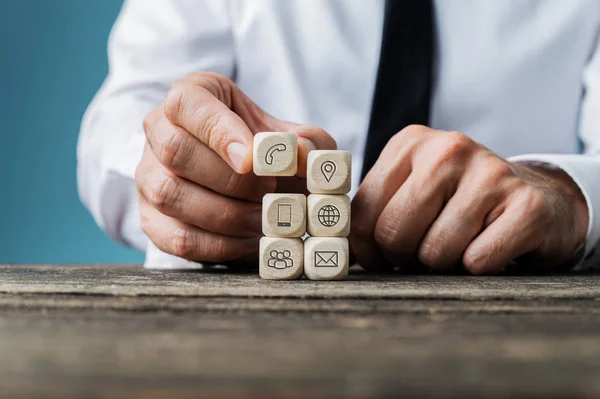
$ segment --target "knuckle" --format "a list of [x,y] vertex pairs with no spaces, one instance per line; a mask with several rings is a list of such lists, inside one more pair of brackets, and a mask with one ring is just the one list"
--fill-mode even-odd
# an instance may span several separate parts
[[160,211],[163,211],[172,208],[176,201],[180,191],[178,179],[172,175],[166,174],[160,179],[159,179],[149,187],[147,198],[154,207]]
[[486,274],[488,270],[488,266],[485,257],[471,252],[467,251],[463,256],[462,262],[466,270],[470,273],[474,275],[481,275]]
[[186,134],[182,130],[172,126],[173,127],[163,134],[160,141],[157,146],[156,151],[156,155],[160,163],[170,169],[177,169],[181,167],[185,160],[184,157],[184,151],[186,139]]
[[292,132],[296,133],[300,137],[305,137],[310,139],[314,142],[318,142],[318,146],[320,150],[331,149],[337,149],[337,143],[333,137],[325,130],[319,127],[312,125],[306,125],[300,127]]
[[464,134],[460,132],[455,131],[451,131],[443,134],[442,136],[449,147],[454,147],[458,149],[467,148],[471,147],[474,142],[471,138]]
[[519,204],[522,210],[523,214],[528,215],[533,218],[540,216],[545,215],[546,211],[548,208],[545,195],[539,190],[529,186],[522,188],[521,199]]
[[191,72],[182,79],[182,81],[185,81],[195,85],[205,87],[209,85],[224,85],[229,84],[234,82],[229,78],[223,75],[217,73],[211,72]]
[[399,252],[399,233],[397,228],[393,224],[387,223],[383,223],[377,226],[374,233],[374,239],[378,246],[383,249],[389,252]]
[[211,236],[203,236],[197,244],[198,260],[210,262],[220,262],[232,258],[231,254],[231,250],[227,244],[225,236],[219,235]]
[[191,84],[200,86],[204,84],[205,84],[206,80],[211,77],[212,73],[206,72],[192,72],[186,75],[185,75],[183,79],[181,79],[181,82],[188,82]]
[[189,74],[182,80],[193,86],[200,87],[206,90],[226,104],[231,104],[232,94],[232,88],[236,85],[233,81],[227,77],[213,72],[195,72]]
[[434,242],[428,241],[423,242],[419,248],[417,256],[418,256],[419,261],[426,265],[431,267],[435,267],[443,265],[444,258],[443,253],[440,246]]
[[440,165],[450,163],[463,163],[463,159],[472,148],[472,140],[467,136],[461,133],[455,132],[449,132],[440,136],[440,142],[435,159],[435,164]]
[[211,260],[216,262],[224,260],[231,257],[229,245],[228,247],[225,237],[221,235],[215,237],[214,241],[211,245],[211,251],[210,256]]
[[148,156],[150,155],[147,144],[143,152],[141,160],[137,164],[134,174],[134,178],[136,185],[137,189],[145,194],[144,187],[147,180],[148,173],[151,169],[152,165],[152,157]]
[[135,182],[138,189],[139,190],[143,188],[143,173],[144,175],[143,161],[141,161],[137,166],[134,173]]
[[423,139],[424,134],[423,127],[419,125],[409,125],[396,134],[389,140],[389,145],[393,147],[398,147],[415,144]]
[[185,99],[186,95],[186,87],[183,83],[179,83],[174,85],[169,91],[164,101],[163,105],[164,109],[164,113],[168,120],[174,123],[179,120],[179,117],[183,109]]
[[402,129],[399,133],[400,136],[403,136],[407,138],[418,137],[422,137],[428,128],[425,127],[425,126],[413,124],[414,125],[409,125]]
[[322,137],[323,143],[325,147],[323,148],[332,149],[337,149],[337,143],[335,139],[328,132],[321,128],[316,128],[316,134],[320,137]]
[[150,138],[150,133],[153,125],[153,121],[154,119],[151,112],[143,118],[143,128],[147,138]]
[[212,149],[218,152],[221,150],[225,153],[228,142],[226,135],[227,129],[221,129],[222,119],[221,111],[217,111],[213,112],[206,112],[201,124],[199,133],[201,141],[207,144]]
[[487,187],[496,187],[504,180],[511,177],[514,177],[514,172],[510,165],[502,160],[495,158],[483,162],[481,170],[483,175],[482,176],[482,183]]
[[164,112],[161,106],[153,110],[147,114],[143,119],[142,123],[144,132],[147,139],[151,145],[156,138],[157,127],[164,116]]
[[490,161],[490,168],[493,174],[499,177],[511,177],[516,176],[513,167],[507,162],[499,158],[494,157],[493,161]]
[[242,183],[244,179],[243,176],[239,174],[232,171],[229,176],[225,188],[225,194],[236,197],[241,195],[245,193],[245,189]]
[[405,136],[403,136],[402,131],[395,134],[395,135],[391,137],[386,146],[387,147],[399,148],[404,142],[408,141],[408,138]]
[[239,225],[240,219],[244,215],[241,215],[238,208],[234,202],[230,202],[226,201],[228,202],[224,202],[220,210],[219,217],[219,226],[226,227],[230,227],[234,226]]
[[170,246],[172,254],[178,257],[186,259],[190,259],[194,252],[194,248],[192,236],[193,233],[188,229],[184,228],[177,228],[173,233],[171,237],[171,241]]

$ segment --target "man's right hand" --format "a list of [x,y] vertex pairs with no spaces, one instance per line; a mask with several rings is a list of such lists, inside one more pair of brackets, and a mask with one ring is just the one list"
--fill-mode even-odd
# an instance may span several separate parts
[[[319,128],[278,120],[260,109],[230,80],[222,76],[209,73],[192,73],[173,86],[162,105],[151,112],[144,121],[147,143],[136,173],[142,228],[157,247],[166,252],[189,260],[208,262],[248,261],[256,258],[261,231],[261,202],[264,195],[270,192],[305,192],[306,183],[303,179],[306,168],[306,155],[312,149],[336,149],[336,144],[331,136]],[[295,133],[299,136],[298,178],[257,177],[252,172],[252,153],[253,135],[261,131],[283,131]]]

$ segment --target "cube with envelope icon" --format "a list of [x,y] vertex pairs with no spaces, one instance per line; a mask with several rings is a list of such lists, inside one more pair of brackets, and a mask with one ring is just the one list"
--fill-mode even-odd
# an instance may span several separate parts
[[346,278],[348,274],[349,262],[349,250],[347,238],[337,237],[308,237],[304,243],[304,273],[307,278],[313,280],[337,280]]
[[316,250],[314,254],[315,254],[315,267],[338,267],[339,263],[339,256],[338,251],[332,251],[328,250],[320,251]]

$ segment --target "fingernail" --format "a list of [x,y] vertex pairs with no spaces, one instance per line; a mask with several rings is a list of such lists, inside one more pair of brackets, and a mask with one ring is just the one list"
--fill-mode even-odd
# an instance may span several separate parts
[[304,138],[300,138],[301,142],[303,142],[307,152],[309,152],[317,149],[316,148],[316,147],[312,141],[308,139]]
[[237,142],[233,142],[228,145],[227,149],[227,153],[230,160],[233,165],[236,172],[240,171],[242,167],[248,150],[245,145]]

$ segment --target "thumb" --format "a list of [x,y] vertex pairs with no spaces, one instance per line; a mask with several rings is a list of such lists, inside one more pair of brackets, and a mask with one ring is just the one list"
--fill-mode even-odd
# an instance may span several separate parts
[[317,127],[298,124],[278,119],[263,110],[255,103],[233,82],[224,76],[204,72],[191,74],[182,79],[171,91],[165,102],[165,114],[172,123],[185,129],[218,154],[238,173],[244,174],[252,171],[252,152],[251,148],[253,135],[262,131],[279,131],[292,133],[298,135],[298,176],[306,177],[306,163],[308,152],[317,149],[337,149],[336,141],[327,132]]

